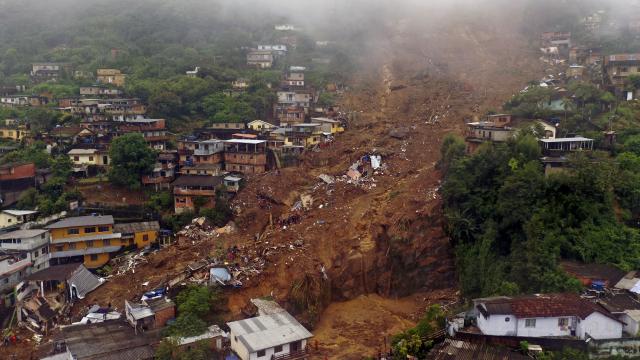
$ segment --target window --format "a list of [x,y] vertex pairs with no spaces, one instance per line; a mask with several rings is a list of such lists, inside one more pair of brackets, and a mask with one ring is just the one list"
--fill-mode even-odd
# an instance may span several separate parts
[[68,248],[71,250],[75,250],[76,248],[76,244],[74,243],[69,243]]
[[56,247],[56,251],[63,251],[64,247],[63,249],[63,245],[57,245]]
[[148,234],[144,234],[143,237],[143,241],[145,241],[145,242],[149,240],[149,236]]
[[108,232],[110,228],[107,226],[99,226],[98,228],[98,232]]
[[89,161],[93,161],[94,160],[93,156],[89,156]]
[[39,255],[39,251],[36,250],[34,253],[34,258],[37,258]]
[[108,239],[104,239],[103,242],[103,246],[110,246],[110,240]]
[[535,328],[536,324],[536,319],[525,319],[525,328]]
[[73,160],[74,158],[74,161],[77,161],[75,162],[79,161],[79,156],[74,156]]
[[90,257],[91,261],[97,261],[98,259],[98,255],[96,254],[91,254]]
[[71,235],[75,235],[79,234],[79,229],[75,228],[72,228],[67,230],[67,234]]
[[96,232],[96,227],[85,227],[84,230],[85,233],[92,233]]
[[505,322],[510,322],[510,317],[505,317]]
[[257,352],[257,357],[264,357],[266,355],[266,351],[265,350],[261,350]]
[[274,349],[274,352],[277,353],[278,353],[283,351],[283,347],[282,345],[278,345],[280,346],[276,346]]
[[561,327],[567,327],[569,323],[569,319],[567,318],[559,318],[558,321],[558,326]]
[[11,223],[12,221],[12,219],[10,218],[6,220],[8,221],[6,222]]
[[47,248],[46,246],[42,248],[42,254],[47,254],[48,252],[48,246]]

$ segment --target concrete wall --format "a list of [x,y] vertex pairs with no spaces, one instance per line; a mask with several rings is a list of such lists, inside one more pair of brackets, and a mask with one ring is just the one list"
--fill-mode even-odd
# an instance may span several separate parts
[[631,336],[635,336],[637,335],[639,330],[640,330],[640,324],[636,321],[634,320],[626,314],[622,314],[619,318],[621,321],[625,323],[624,328],[623,326],[623,331]]
[[490,335],[507,336],[516,335],[517,320],[514,316],[510,315],[492,315],[485,319],[485,317],[480,313],[477,318],[477,323],[478,327],[482,332],[483,334]]
[[600,313],[594,312],[585,319],[579,322],[577,328],[577,336],[584,340],[586,334],[595,339],[614,339],[622,337],[623,324]]
[[[558,325],[559,317],[554,317],[550,318],[535,318],[536,322],[535,327],[526,327],[526,319],[518,319],[517,326],[517,335],[520,336],[533,337],[556,336],[570,336],[571,334],[568,326],[562,328]],[[568,324],[571,324],[572,318],[570,317],[561,317],[568,319]]]

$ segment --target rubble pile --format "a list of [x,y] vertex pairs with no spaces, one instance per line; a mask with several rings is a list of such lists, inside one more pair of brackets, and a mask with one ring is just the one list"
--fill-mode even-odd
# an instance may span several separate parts
[[[148,262],[144,252],[134,252],[121,256],[120,256],[111,260],[111,264],[115,267],[117,267],[115,271],[115,276],[120,276],[129,273],[135,273],[135,268],[141,264]],[[108,278],[114,275],[109,275]]]

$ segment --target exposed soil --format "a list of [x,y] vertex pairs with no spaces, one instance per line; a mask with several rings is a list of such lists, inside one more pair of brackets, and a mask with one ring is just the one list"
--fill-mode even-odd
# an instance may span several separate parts
[[[528,81],[538,77],[542,70],[524,35],[517,33],[518,16],[495,14],[492,18],[479,14],[458,14],[453,22],[450,17],[446,23],[404,20],[385,24],[385,36],[367,57],[341,107],[355,114],[347,131],[330,146],[319,152],[307,152],[302,166],[252,177],[234,202],[239,232],[210,238],[196,244],[177,245],[152,255],[132,273],[114,278],[91,294],[76,308],[76,312],[91,303],[112,304],[122,310],[124,299],[137,299],[144,291],[164,282],[181,271],[190,263],[232,245],[269,247],[286,246],[265,256],[267,266],[240,289],[227,292],[230,319],[242,317],[241,310],[252,297],[271,295],[288,308],[291,284],[305,274],[320,277],[322,267],[326,268],[332,302],[319,316],[313,330],[320,349],[317,358],[354,359],[375,355],[383,345],[385,337],[412,326],[429,304],[454,300],[456,296],[455,262],[452,249],[442,227],[441,203],[438,192],[441,175],[437,168],[441,141],[447,133],[463,133],[465,119],[476,118],[490,109],[498,109],[502,103]],[[345,174],[351,164],[366,154],[382,154],[385,169],[361,187],[341,180],[329,186],[317,177],[320,173],[340,177]],[[295,213],[290,210],[302,195],[311,195],[314,203],[305,211],[297,212],[299,220],[284,226],[277,223]],[[389,136],[397,129],[405,136]],[[301,313],[304,321],[314,318]]]

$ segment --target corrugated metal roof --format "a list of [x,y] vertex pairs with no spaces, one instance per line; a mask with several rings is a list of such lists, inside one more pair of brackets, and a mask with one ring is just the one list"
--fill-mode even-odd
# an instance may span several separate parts
[[305,328],[292,316],[285,311],[278,313],[227,323],[232,333],[247,349],[250,353],[301,340],[311,338],[313,335]]
[[30,238],[35,237],[47,232],[47,230],[39,229],[28,229],[26,230],[16,230],[11,232],[5,233],[0,235],[0,240],[9,239],[19,239]]
[[152,359],[154,355],[153,348],[149,345],[160,340],[148,332],[136,335],[134,329],[126,322],[119,320],[112,320],[99,323],[84,325],[76,325],[63,327],[61,335],[65,342],[70,353],[78,360],[88,359],[95,360],[137,360]]
[[14,210],[8,209],[10,210],[2,210],[2,212],[15,216],[29,215],[37,213],[37,211],[29,210]]
[[68,280],[68,282],[72,288],[75,288],[77,293],[78,298],[83,299],[87,294],[103,284],[99,278],[88,270],[84,266],[80,266],[71,276]]
[[158,221],[149,221],[147,222],[125,223],[119,223],[114,225],[114,231],[125,234],[131,234],[137,232],[158,231],[160,228]]
[[435,360],[525,360],[530,358],[509,349],[483,344],[472,343],[459,340],[450,339],[446,339],[443,343],[439,345],[430,352],[428,358]]

